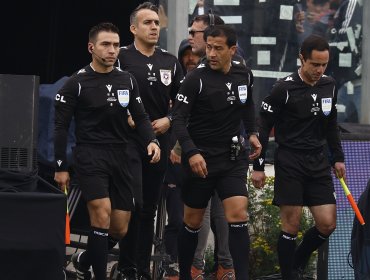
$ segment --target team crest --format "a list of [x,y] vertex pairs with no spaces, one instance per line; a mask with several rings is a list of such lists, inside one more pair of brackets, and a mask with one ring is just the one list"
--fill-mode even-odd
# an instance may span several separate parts
[[248,93],[248,90],[246,85],[240,85],[242,86],[238,86],[238,92],[240,100],[243,104],[246,102]]
[[332,98],[322,98],[321,101],[322,110],[325,116],[328,116],[330,114],[332,107]]
[[160,74],[161,82],[165,85],[167,86],[171,84],[171,70],[168,70],[160,69]]
[[127,107],[129,103],[130,96],[129,94],[129,90],[117,90],[118,99],[121,106],[123,107]]

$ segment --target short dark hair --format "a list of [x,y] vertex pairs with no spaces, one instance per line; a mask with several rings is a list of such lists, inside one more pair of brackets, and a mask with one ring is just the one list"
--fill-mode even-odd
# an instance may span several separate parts
[[104,23],[100,23],[92,27],[89,32],[89,40],[90,42],[95,41],[98,34],[103,31],[115,33],[119,34],[119,28],[112,23],[108,22],[102,22]]
[[313,50],[322,51],[328,50],[329,52],[329,45],[326,39],[320,36],[316,35],[310,35],[302,42],[300,50],[300,54],[301,54],[304,60],[311,58],[311,55]]
[[204,33],[204,41],[207,41],[207,37],[211,36],[212,37],[226,37],[226,43],[228,47],[235,46],[237,43],[237,37],[236,32],[234,28],[228,25],[214,25],[216,26],[211,26],[207,27]]
[[213,14],[208,14],[198,15],[193,18],[190,25],[191,25],[195,22],[203,22],[205,25],[210,26],[212,21],[214,25],[221,25],[225,24],[221,17],[212,13]]
[[150,2],[145,2],[141,4],[134,9],[130,16],[130,25],[134,24],[135,20],[136,20],[136,16],[139,11],[145,9],[151,10],[157,13],[158,15],[158,7],[152,3]]

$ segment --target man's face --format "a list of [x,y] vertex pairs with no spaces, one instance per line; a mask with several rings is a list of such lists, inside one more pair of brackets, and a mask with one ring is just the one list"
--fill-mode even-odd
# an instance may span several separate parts
[[159,23],[159,17],[157,13],[148,9],[138,10],[136,17],[136,21],[130,28],[131,32],[135,35],[135,39],[146,45],[156,45],[158,41],[159,37],[159,32],[160,28]]
[[192,53],[196,54],[201,57],[205,55],[205,49],[206,45],[204,39],[203,40],[204,31],[208,26],[201,21],[197,22],[193,22],[193,23],[189,30],[189,34],[188,39],[192,49]]
[[186,71],[188,72],[194,69],[197,65],[199,61],[200,57],[197,55],[193,53],[191,48],[187,48],[184,52],[182,58],[182,63],[185,67]]
[[329,52],[328,50],[322,51],[313,50],[311,54],[311,57],[304,60],[302,56],[300,55],[302,65],[301,66],[301,73],[302,77],[307,83],[312,84],[316,83],[322,76],[324,73],[327,67],[329,59]]
[[206,45],[206,53],[208,62],[210,67],[214,70],[221,71],[225,73],[229,72],[232,57],[235,53],[236,49],[236,45],[229,47],[226,42],[227,38],[224,36],[219,36],[215,37],[209,36],[208,35]]
[[93,61],[105,67],[113,66],[116,61],[119,51],[120,42],[119,37],[120,36],[116,33],[103,31],[98,33],[97,37],[95,42],[88,42],[88,50],[92,53]]

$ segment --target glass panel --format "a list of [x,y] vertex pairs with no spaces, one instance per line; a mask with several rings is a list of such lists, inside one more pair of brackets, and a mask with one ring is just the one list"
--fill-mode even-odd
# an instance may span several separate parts
[[251,68],[255,77],[254,94],[257,108],[262,100],[269,92],[276,79],[283,77],[296,70],[299,65],[298,55],[300,43],[310,34],[317,34],[327,38],[331,47],[331,59],[326,74],[331,75],[336,79],[339,88],[338,101],[338,121],[343,122],[359,122],[360,117],[361,87],[361,77],[362,1],[350,0],[246,0],[233,1],[212,0],[189,0],[189,24],[193,16],[204,13],[208,13],[210,8],[224,19],[226,24],[233,24],[238,33],[239,46],[242,48],[247,65]]
[[167,0],[160,0],[159,3],[159,10],[160,30],[160,35],[158,43],[158,45],[162,48],[167,50],[167,41],[168,21],[168,4]]

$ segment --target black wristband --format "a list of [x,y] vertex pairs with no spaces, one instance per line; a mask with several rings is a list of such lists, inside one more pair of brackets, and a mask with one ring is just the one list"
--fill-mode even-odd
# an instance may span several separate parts
[[154,139],[150,141],[150,143],[154,143],[159,147],[160,147],[160,143],[159,143],[158,139]]

